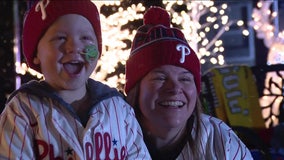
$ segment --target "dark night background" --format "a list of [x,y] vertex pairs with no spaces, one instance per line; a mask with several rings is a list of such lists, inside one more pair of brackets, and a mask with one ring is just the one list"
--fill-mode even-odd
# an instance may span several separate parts
[[[13,18],[14,14],[13,9],[13,3],[16,1],[8,0],[1,0],[0,3],[1,10],[0,11],[0,17],[1,21],[0,26],[0,69],[1,67],[0,74],[0,113],[4,106],[7,97],[15,88],[15,76],[21,76],[21,82],[24,83],[35,78],[29,74],[23,75],[16,75],[14,67],[14,55],[13,51],[14,41],[13,43],[14,36],[14,32],[15,26]],[[255,53],[257,53],[256,60],[255,64],[266,64],[266,55],[268,50],[264,46],[262,40],[256,39],[255,40],[256,49]],[[163,7],[162,0],[143,0],[145,1],[137,0],[124,0],[121,4],[122,7],[126,9],[129,6],[134,3],[137,4],[142,2],[145,7],[149,9],[149,6],[154,5]],[[21,28],[23,16],[27,8],[27,2],[24,0],[18,0],[18,15],[20,22],[20,28]],[[103,6],[100,12],[105,15],[109,15],[115,12],[117,8],[116,6]],[[124,27],[132,30],[136,30],[138,26],[142,25],[142,20],[138,20],[140,21],[135,21],[131,22]],[[181,8],[174,8],[177,10],[183,10],[182,6]],[[22,55],[22,62],[25,61]],[[255,5],[257,1],[253,3]]]

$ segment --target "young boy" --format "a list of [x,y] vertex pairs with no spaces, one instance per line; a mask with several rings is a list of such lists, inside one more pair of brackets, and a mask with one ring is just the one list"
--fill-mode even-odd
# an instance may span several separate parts
[[125,102],[117,90],[108,87],[99,82],[89,79],[90,75],[96,67],[97,62],[102,50],[102,41],[99,14],[95,5],[89,0],[66,1],[52,0],[42,0],[32,6],[25,18],[23,32],[23,51],[29,66],[34,69],[44,74],[44,81],[32,81],[24,85],[11,95],[0,118],[0,159],[105,159],[150,159],[148,151],[143,141],[141,129],[130,106]]

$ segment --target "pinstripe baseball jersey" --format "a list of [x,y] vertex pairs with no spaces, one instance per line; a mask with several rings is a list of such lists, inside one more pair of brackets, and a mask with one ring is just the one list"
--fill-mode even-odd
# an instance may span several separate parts
[[70,160],[113,159],[150,159],[150,156],[144,143],[141,129],[135,117],[133,109],[128,105],[116,90],[93,80],[89,79],[87,87],[91,97],[91,107],[88,115],[86,114],[87,121],[85,127],[80,121],[73,110],[71,106],[64,101],[53,92],[45,82],[31,82],[23,86],[12,95],[0,117],[0,159],[43,159]]
[[[221,120],[204,114],[202,114],[201,117],[201,143],[200,141],[201,147],[201,155],[200,159],[209,160],[251,160],[253,159],[249,150],[248,149],[229,126]],[[184,147],[182,151],[177,158],[177,160],[191,160],[190,147],[188,143]],[[194,137],[195,133],[193,128],[192,134]]]

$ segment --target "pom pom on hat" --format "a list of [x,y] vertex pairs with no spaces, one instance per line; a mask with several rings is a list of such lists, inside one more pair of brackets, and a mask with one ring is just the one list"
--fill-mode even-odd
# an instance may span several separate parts
[[37,46],[39,41],[45,33],[50,26],[61,16],[68,14],[77,14],[82,16],[86,18],[91,24],[95,32],[97,38],[98,44],[98,49],[100,54],[102,50],[102,44],[101,29],[99,13],[95,4],[89,0],[41,0],[36,3],[33,3],[33,5],[26,14],[24,21],[23,33],[22,37],[23,41],[22,45],[23,47],[23,52],[29,66],[29,67],[41,73],[40,66],[33,63],[33,60],[36,55]]
[[165,9],[158,7],[151,7],[144,15],[144,25],[138,28],[137,32],[133,40],[130,56],[126,63],[126,79],[125,90],[126,94],[149,72],[153,69],[159,67],[163,65],[172,65],[184,68],[191,72],[193,74],[195,83],[196,84],[197,92],[200,93],[201,87],[201,69],[199,60],[195,52],[189,45],[183,34],[179,29],[170,27],[170,20],[169,15]]
[[167,27],[170,27],[170,17],[166,10],[163,9],[159,7],[154,6],[152,7],[145,13],[144,18],[144,24],[147,25],[159,25],[159,24],[163,25]]

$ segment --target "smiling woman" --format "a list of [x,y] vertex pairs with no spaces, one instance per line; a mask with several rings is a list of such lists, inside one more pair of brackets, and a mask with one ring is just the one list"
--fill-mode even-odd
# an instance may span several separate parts
[[158,67],[149,72],[141,81],[140,86],[140,90],[139,101],[144,105],[140,105],[141,114],[145,116],[141,116],[142,125],[148,128],[153,128],[150,126],[160,126],[160,135],[163,136],[163,133],[167,132],[169,129],[174,128],[178,131],[183,130],[183,126],[186,126],[187,121],[195,108],[193,107],[196,103],[197,96],[196,88],[194,80],[194,76],[187,70],[173,65],[163,65],[160,67]]
[[139,122],[142,128],[145,142],[153,159],[174,160],[172,159],[184,160],[207,159],[244,159],[248,160],[252,159],[250,152],[229,126],[219,119],[206,115],[201,112],[202,107],[199,100],[199,96],[201,88],[200,62],[195,52],[189,45],[185,39],[183,34],[179,29],[170,27],[170,19],[167,11],[159,7],[152,7],[144,14],[144,25],[138,28],[137,32],[134,38],[130,56],[126,64],[126,82],[125,91],[127,95],[127,100],[134,108]]

